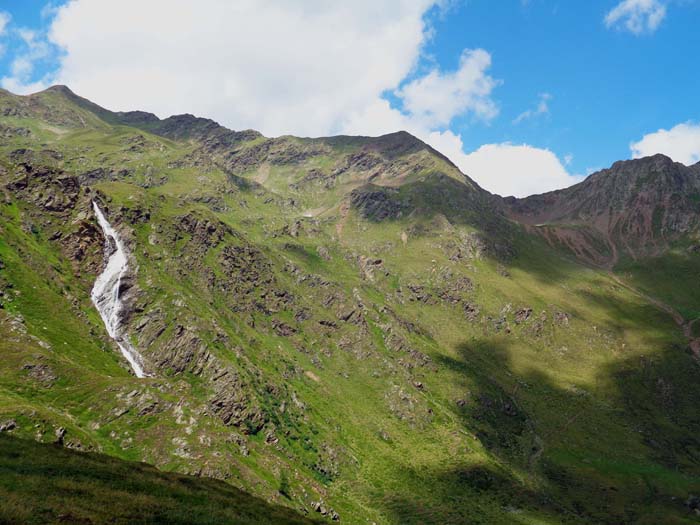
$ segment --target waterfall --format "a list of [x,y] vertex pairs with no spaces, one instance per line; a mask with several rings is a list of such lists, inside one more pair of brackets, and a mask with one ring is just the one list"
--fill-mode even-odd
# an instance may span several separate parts
[[128,268],[128,260],[125,248],[119,236],[107,220],[97,204],[93,201],[94,212],[108,244],[110,237],[116,246],[115,251],[111,254],[103,271],[96,279],[91,294],[91,299],[100,314],[109,335],[117,344],[121,352],[138,378],[145,378],[148,374],[144,370],[142,357],[129,341],[127,336],[121,326],[121,315],[123,304],[119,295],[121,281]]

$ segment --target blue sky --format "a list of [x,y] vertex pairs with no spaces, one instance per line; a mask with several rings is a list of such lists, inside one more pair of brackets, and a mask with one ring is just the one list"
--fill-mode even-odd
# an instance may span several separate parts
[[565,186],[617,160],[660,152],[687,164],[700,161],[700,74],[694,59],[700,47],[700,1],[688,0],[450,0],[358,0],[352,3],[315,0],[237,0],[233,2],[169,0],[78,0],[62,2],[0,0],[0,11],[7,22],[0,34],[0,76],[3,88],[26,94],[57,82],[68,84],[74,91],[112,109],[147,109],[163,117],[173,113],[190,112],[209,117],[235,129],[253,127],[269,135],[379,134],[403,127],[444,152],[484,187],[498,193],[523,195]]
[[[606,27],[602,16],[617,3],[608,1],[560,1],[532,0],[525,4],[517,0],[508,0],[495,2],[471,0],[437,22],[435,36],[426,51],[440,60],[452,61],[462,44],[488,49],[493,58],[492,75],[504,82],[494,92],[501,105],[501,116],[489,125],[475,125],[462,118],[453,124],[461,131],[467,148],[474,149],[482,143],[509,141],[516,143],[524,142],[550,148],[562,156],[573,154],[572,169],[580,174],[593,167],[607,166],[616,160],[629,157],[629,142],[660,128],[670,128],[681,122],[700,119],[700,70],[693,65],[700,46],[700,2],[668,6],[667,15],[656,30],[639,35]],[[548,102],[549,112],[513,125],[513,120],[527,108],[533,108],[542,92],[552,96]]]

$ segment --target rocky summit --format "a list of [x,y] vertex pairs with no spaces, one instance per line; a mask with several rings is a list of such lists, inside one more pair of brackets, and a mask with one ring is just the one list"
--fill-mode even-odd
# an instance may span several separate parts
[[503,198],[487,192],[438,152],[404,131],[380,137],[268,138],[253,130],[231,131],[208,119],[183,114],[162,120],[148,112],[110,112],[58,85],[28,97],[0,91],[0,493],[0,521],[11,523],[299,523],[402,524],[419,523],[624,524],[697,523],[700,506],[700,285],[700,165],[684,166],[661,155],[617,163],[570,188],[523,199]]

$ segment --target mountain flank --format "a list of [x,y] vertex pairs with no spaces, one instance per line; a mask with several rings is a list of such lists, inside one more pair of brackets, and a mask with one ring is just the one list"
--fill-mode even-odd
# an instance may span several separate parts
[[[161,119],[144,112],[111,112],[75,95],[63,86],[25,97],[0,91],[0,424],[4,496],[14,502],[6,519],[23,520],[18,501],[27,501],[45,519],[104,523],[103,502],[115,492],[144,494],[145,520],[169,519],[189,505],[203,521],[241,522],[228,506],[300,520],[349,523],[560,523],[565,524],[696,523],[700,489],[700,435],[697,339],[700,335],[698,166],[686,167],[660,156],[618,163],[569,189],[523,199],[503,199],[485,191],[441,154],[402,131],[381,137],[267,138],[254,131],[233,131],[190,114]],[[111,274],[120,312],[111,332],[90,297],[97,279]],[[139,377],[114,338],[116,332],[138,353],[146,373]],[[132,519],[134,506],[118,504],[114,519]],[[36,494],[54,494],[58,484],[60,497],[42,506]],[[105,481],[116,473],[125,475],[127,486]],[[120,271],[104,272],[117,253]]]

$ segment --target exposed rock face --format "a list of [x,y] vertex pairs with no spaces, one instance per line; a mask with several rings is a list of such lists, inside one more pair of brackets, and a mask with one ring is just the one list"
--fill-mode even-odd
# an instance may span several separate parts
[[386,188],[380,188],[374,189],[369,187],[355,190],[350,194],[350,200],[353,207],[357,209],[363,218],[379,221],[387,219],[397,219],[401,217],[404,206],[393,197],[397,194],[397,190]]
[[384,269],[384,265],[382,260],[380,259],[363,256],[358,256],[358,263],[362,277],[365,279],[373,282],[375,278],[375,273],[384,270],[384,272],[388,274]]
[[[19,164],[20,171],[7,186],[8,190],[26,195],[27,199],[37,206],[49,212],[63,212],[74,207],[78,199],[80,191],[80,185],[76,177],[62,173],[59,169],[23,162]],[[28,152],[24,152],[19,156],[24,157],[28,156]]]
[[211,150],[212,145],[205,142],[204,147],[213,152],[221,154],[221,165],[231,173],[240,174],[266,163],[278,165],[298,164],[307,159],[327,152],[327,148],[316,142],[305,142],[287,137],[282,137],[275,139],[267,139],[249,146],[231,149],[222,149],[217,145]]
[[237,373],[229,369],[217,369],[215,365],[211,368],[214,392],[210,401],[211,412],[221,419],[225,424],[239,427],[244,434],[254,434],[260,431],[266,423],[267,419],[260,408],[251,400],[249,393],[250,387],[243,382]]
[[[361,137],[339,136],[325,138],[320,140],[329,145],[343,144],[360,145],[367,152],[380,154],[384,158],[391,161],[407,155],[418,153],[422,151],[427,151],[438,156],[444,160],[452,164],[447,158],[414,136],[404,131],[400,131],[377,137]],[[367,158],[363,153],[359,156],[355,156],[356,159]]]
[[52,387],[54,383],[58,380],[58,377],[50,366],[44,363],[28,363],[23,366],[23,370],[27,372],[28,377],[42,385],[43,387],[48,388]]
[[18,127],[8,126],[0,124],[0,137],[6,138],[10,138],[16,136],[25,136],[23,137],[29,136],[32,132],[28,129],[23,127]]
[[515,316],[515,323],[520,324],[525,322],[529,320],[533,312],[533,308],[525,307],[516,311]]
[[232,309],[239,312],[256,310],[265,313],[278,312],[283,306],[291,303],[292,299],[290,295],[279,288],[270,263],[263,253],[251,245],[233,246],[227,245],[221,252],[219,261],[225,277],[213,280],[213,286],[225,291],[230,297]]
[[616,262],[619,252],[625,252],[633,256],[650,254],[665,248],[668,242],[697,229],[700,224],[700,172],[697,165],[688,167],[660,154],[641,159],[617,162],[611,168],[595,173],[581,183],[566,189],[520,199],[509,198],[504,200],[507,211],[512,218],[531,226],[543,225],[531,228],[552,242],[570,247],[577,255],[592,262]]
[[0,432],[9,432],[17,428],[17,424],[15,420],[11,419],[0,423]]
[[189,371],[196,375],[200,375],[205,367],[209,362],[211,358],[206,346],[195,331],[194,331],[179,324],[173,328],[173,334],[168,339],[160,348],[157,357],[156,366],[160,369],[174,374],[178,374]]
[[84,219],[77,222],[73,231],[66,235],[61,240],[61,245],[63,253],[73,262],[76,270],[82,268],[96,275],[101,270],[102,262],[97,255],[103,239],[101,232],[94,222]]
[[[50,165],[51,161],[44,152],[36,154],[30,150],[24,150],[16,155],[16,164],[8,182],[4,187],[5,192],[32,203],[37,209],[31,221],[44,222],[51,217],[58,219],[60,223],[67,222],[66,227],[47,226],[47,237],[58,244],[63,254],[73,263],[75,272],[80,273],[86,270],[91,273],[98,273],[103,267],[102,254],[103,237],[98,226],[91,219],[91,189],[83,188],[79,178]],[[35,228],[34,224],[27,224],[30,229]]]
[[219,221],[214,221],[208,218],[199,217],[190,213],[179,218],[179,230],[191,236],[191,247],[195,249],[199,248],[204,251],[216,246],[221,242],[226,234],[231,235],[236,235],[233,229],[228,227]]
[[226,129],[211,119],[196,117],[190,114],[183,114],[169,117],[163,120],[149,120],[149,130],[159,135],[175,140],[197,140],[202,142],[210,149],[217,147],[231,147],[243,141],[251,140],[263,136],[259,133],[251,130],[237,132]]

